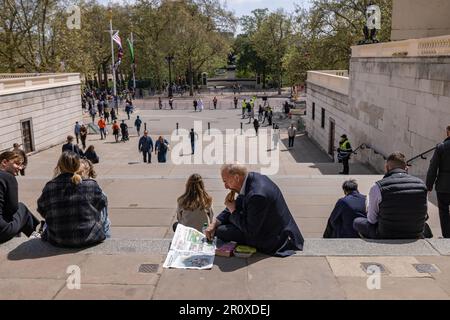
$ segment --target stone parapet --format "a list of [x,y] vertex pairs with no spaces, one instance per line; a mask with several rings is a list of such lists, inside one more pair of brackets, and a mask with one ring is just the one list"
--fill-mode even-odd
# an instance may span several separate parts
[[329,89],[345,95],[349,95],[349,84],[348,71],[344,70],[335,70],[333,71],[327,70],[323,71],[307,71],[307,82]]
[[352,46],[352,58],[361,57],[418,57],[441,56],[450,56],[450,35],[434,37],[429,38],[413,39],[406,40],[364,45],[356,46]]
[[0,74],[0,96],[5,95],[20,93],[31,91],[42,90],[65,86],[78,85],[81,83],[79,73],[64,73],[62,74]]

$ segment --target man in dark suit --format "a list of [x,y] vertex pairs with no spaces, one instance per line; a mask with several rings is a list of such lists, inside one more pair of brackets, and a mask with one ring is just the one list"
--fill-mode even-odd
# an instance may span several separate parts
[[352,179],[344,182],[342,186],[345,196],[337,201],[335,207],[330,216],[323,238],[359,238],[359,235],[353,227],[353,222],[355,218],[361,217],[366,218],[366,196],[359,193],[356,180]]
[[70,135],[68,136],[67,137],[67,143],[62,146],[62,152],[68,151],[76,154],[80,157],[83,156],[83,152],[79,149],[78,145],[77,145],[73,143],[74,137]]
[[449,211],[450,203],[450,124],[446,129],[447,137],[444,142],[438,144],[431,160],[426,179],[426,185],[429,192],[433,191],[433,185],[435,185],[438,203],[442,236],[445,238],[450,238],[450,209]]
[[288,256],[294,254],[294,250],[302,250],[304,240],[300,231],[290,212],[288,207],[278,186],[267,177],[255,172],[247,172],[246,166],[231,164],[222,165],[221,173],[225,188],[239,194],[236,200],[228,196],[225,202],[226,209],[214,219],[205,231],[207,238],[212,239],[214,235],[224,241],[234,241],[252,246],[264,253],[277,256]]

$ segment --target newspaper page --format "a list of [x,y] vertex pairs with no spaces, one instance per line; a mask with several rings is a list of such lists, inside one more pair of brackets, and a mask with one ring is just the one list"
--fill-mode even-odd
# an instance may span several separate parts
[[214,242],[208,243],[204,234],[193,228],[178,224],[167,256],[163,266],[165,268],[196,269],[211,269],[214,261],[216,246]]

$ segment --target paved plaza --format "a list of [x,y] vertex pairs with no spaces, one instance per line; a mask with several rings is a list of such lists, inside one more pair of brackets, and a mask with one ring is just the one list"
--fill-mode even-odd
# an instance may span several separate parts
[[[116,143],[108,125],[110,133],[105,140],[100,140],[100,134],[88,134],[87,145],[93,144],[100,158],[100,163],[96,165],[97,180],[108,197],[109,213],[112,224],[112,238],[97,246],[78,250],[55,248],[37,239],[28,240],[24,235],[0,246],[0,299],[249,299],[450,299],[450,240],[441,239],[437,206],[429,202],[429,223],[434,234],[434,239],[411,241],[373,241],[357,239],[321,240],[328,218],[337,199],[342,197],[341,183],[350,177],[357,179],[360,191],[367,195],[370,185],[382,177],[360,163],[351,163],[349,176],[337,175],[342,165],[333,162],[302,132],[297,136],[294,149],[288,151],[286,127],[294,120],[286,119],[276,107],[274,121],[282,127],[278,173],[271,177],[281,189],[291,211],[305,239],[305,250],[287,258],[278,258],[257,254],[248,259],[216,257],[212,270],[183,270],[162,268],[173,234],[172,225],[176,218],[176,199],[183,193],[187,177],[194,172],[204,176],[206,188],[212,197],[215,215],[221,211],[226,193],[219,171],[220,164],[174,164],[169,153],[167,163],[161,165],[153,154],[151,164],[144,164],[138,150],[138,138],[133,126],[135,116],[140,115],[154,141],[162,134],[169,142],[178,122],[179,130],[194,128],[194,121],[201,121],[203,130],[207,131],[207,125],[223,132],[227,129],[239,129],[242,121],[244,130],[254,128],[246,119],[241,119],[240,103],[236,111],[231,103],[231,96],[221,96],[217,110],[206,109],[202,112],[194,112],[191,100],[186,98],[177,102],[174,110],[159,110],[155,99],[136,100],[136,110],[127,121],[130,128],[130,141]],[[36,214],[36,202],[46,182],[52,178],[53,169],[61,152],[61,144],[29,156],[26,176],[19,178],[19,198]],[[362,266],[377,264],[383,266],[379,289],[368,289],[369,276]],[[67,268],[73,265],[81,268],[81,289],[71,289],[66,285]],[[141,265],[151,265],[148,272],[140,272]],[[270,101],[275,106],[280,106],[284,99]],[[127,119],[124,111],[120,110],[119,119]],[[256,171],[262,166],[253,164],[250,168]],[[275,150],[267,150],[268,154],[275,154]],[[86,114],[83,121],[90,122]],[[183,157],[194,157],[186,153]]]

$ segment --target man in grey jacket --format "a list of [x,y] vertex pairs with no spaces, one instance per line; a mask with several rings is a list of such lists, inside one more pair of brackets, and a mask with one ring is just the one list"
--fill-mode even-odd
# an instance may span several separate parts
[[437,145],[429,166],[428,173],[427,171],[426,185],[429,192],[433,191],[433,185],[435,185],[438,203],[442,236],[445,238],[450,238],[450,163],[450,124],[446,129],[447,138],[441,143]]

